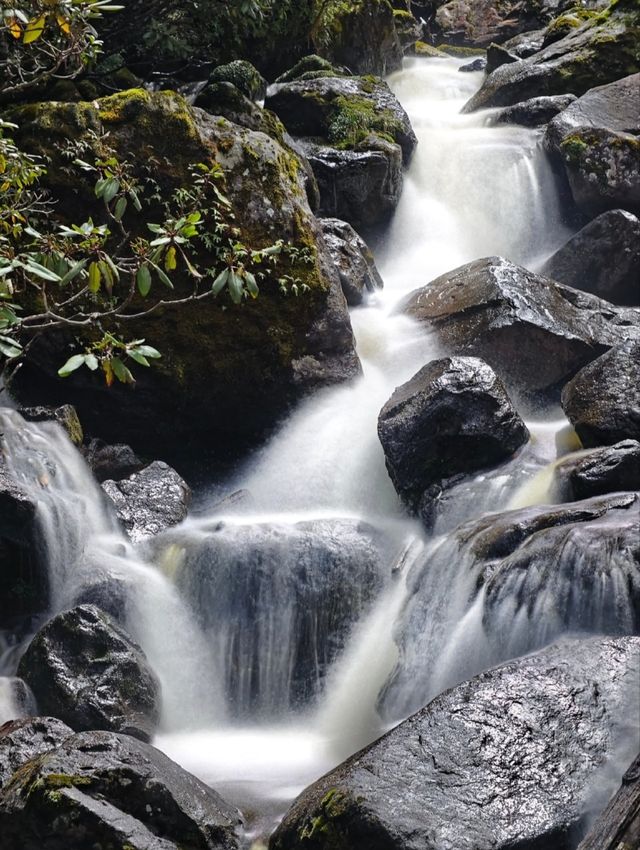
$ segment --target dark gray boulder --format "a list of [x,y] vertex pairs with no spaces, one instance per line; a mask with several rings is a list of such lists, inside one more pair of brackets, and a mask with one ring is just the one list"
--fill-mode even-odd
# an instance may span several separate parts
[[455,355],[470,355],[484,358],[505,382],[510,392],[529,398],[539,399],[558,398],[560,386],[580,368],[608,349],[627,340],[640,338],[640,310],[618,308],[599,298],[559,284],[500,258],[493,257],[475,261],[445,274],[410,295],[403,307],[404,312],[437,333],[439,343],[446,352]]
[[147,740],[151,738],[158,723],[160,710],[160,693],[159,684],[141,649],[96,606],[82,605],[58,615],[45,624],[33,639],[19,663],[18,673],[33,691],[40,712],[60,719],[77,731],[100,729],[122,732]]
[[343,292],[350,306],[356,306],[362,303],[366,293],[371,292],[383,287],[383,282],[376,266],[374,256],[365,242],[348,223],[334,218],[320,219],[320,225],[331,256],[338,271]]
[[34,407],[23,407],[19,409],[19,413],[26,421],[33,422],[55,422],[63,428],[74,445],[79,446],[82,444],[84,438],[83,431],[76,409],[71,405],[63,405],[59,407],[36,406]]
[[563,388],[561,405],[585,446],[610,445],[625,439],[640,440],[640,341],[627,343],[611,350],[579,371],[575,377]]
[[236,831],[241,823],[239,812],[224,801],[217,793],[151,746],[124,735],[98,731],[79,734],[68,738],[55,749],[30,761],[19,770],[0,793],[0,829],[3,850],[81,850],[96,846],[132,850],[238,850]]
[[459,67],[457,71],[468,73],[483,71],[486,69],[487,61],[485,57],[481,56],[468,63]]
[[640,111],[638,107],[638,92],[640,88],[640,73],[636,73],[614,82],[591,89],[551,122],[545,137],[545,145],[559,160],[564,167],[573,198],[579,210],[590,217],[596,215],[604,210],[621,208],[640,213]]
[[441,694],[426,707],[367,748],[355,754],[300,795],[271,839],[270,850],[331,850],[337,847],[352,850],[449,850],[564,850],[570,846],[572,830],[579,825],[585,812],[584,790],[615,746],[616,733],[636,697],[640,670],[640,638],[594,638],[564,641],[539,652],[488,671]]
[[179,523],[186,518],[191,498],[191,489],[176,471],[163,462],[155,461],[122,481],[104,481],[102,488],[114,505],[116,514],[132,541],[138,542]]
[[587,835],[579,845],[578,850],[632,850],[640,845],[640,756],[638,756],[623,776],[620,788],[590,829]]
[[0,788],[4,786],[17,769],[30,760],[57,747],[67,738],[75,734],[74,730],[58,719],[51,717],[29,717],[24,719],[9,721],[0,727]]
[[146,464],[138,457],[130,446],[123,444],[110,444],[98,439],[92,439],[82,450],[82,454],[97,480],[101,482],[108,480],[120,480],[142,470]]
[[540,273],[566,285],[595,294],[614,303],[640,306],[640,220],[630,212],[619,209],[602,213],[573,236],[547,260],[540,270]]
[[424,511],[430,499],[431,488],[460,473],[467,474],[496,465],[512,456],[528,439],[528,431],[509,399],[503,384],[490,367],[480,359],[468,357],[454,357],[434,361],[426,365],[409,381],[397,389],[380,412],[378,423],[378,434],[384,450],[386,466],[394,486],[403,502],[412,512]]
[[480,89],[463,108],[464,113],[495,106],[506,106],[541,95],[573,94],[581,96],[595,85],[603,85],[640,71],[640,58],[637,52],[637,44],[640,15],[635,0],[620,0],[605,13],[594,16],[562,38],[521,61],[500,65],[487,78]]
[[503,109],[491,118],[490,125],[516,124],[529,127],[534,127],[546,124],[573,103],[576,99],[574,94],[536,97]]
[[490,44],[487,49],[487,73],[491,73],[496,68],[515,59],[526,59],[538,52],[542,49],[546,31],[546,27],[527,31],[514,36],[501,44]]
[[636,440],[624,440],[616,444],[569,456],[558,463],[555,468],[553,489],[554,497],[560,501],[570,501],[622,491],[640,491],[640,443]]

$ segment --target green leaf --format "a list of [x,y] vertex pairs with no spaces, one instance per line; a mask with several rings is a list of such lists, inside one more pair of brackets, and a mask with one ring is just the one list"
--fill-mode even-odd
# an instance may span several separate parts
[[29,258],[23,265],[23,268],[33,274],[45,280],[57,283],[62,283],[61,279],[56,273],[49,270],[44,266]]
[[226,285],[229,278],[230,271],[227,267],[217,276],[213,283],[211,290],[214,295],[219,294],[223,290]]
[[161,267],[156,264],[157,263],[152,262],[152,265],[162,283],[169,288],[174,289],[173,284],[170,279]]
[[9,359],[17,357],[22,353],[22,349],[18,342],[10,338],[0,334],[0,353]]
[[152,282],[151,274],[148,265],[145,264],[140,267],[136,275],[136,281],[139,292],[143,297],[147,296],[151,288]]
[[123,383],[135,383],[133,376],[129,369],[125,365],[120,358],[114,357],[111,361],[111,365],[113,372],[118,380]]
[[87,258],[80,261],[75,264],[71,268],[59,281],[60,286],[64,286],[72,280],[79,274],[84,270],[89,261]]
[[139,212],[142,210],[142,206],[141,202],[137,193],[134,189],[129,189],[129,196],[133,203],[135,209]]
[[95,294],[99,291],[102,277],[102,273],[98,262],[94,261],[89,265],[89,278],[88,285],[89,291]]
[[95,371],[99,368],[99,364],[98,360],[93,353],[89,353],[85,355],[85,364],[91,371]]
[[242,300],[243,289],[242,280],[233,270],[230,270],[228,285],[230,295],[232,300],[236,304],[240,304]]
[[259,288],[255,276],[249,272],[245,272],[245,279],[247,288],[252,298],[256,298],[259,293]]
[[120,189],[120,181],[116,178],[109,178],[103,191],[102,197],[107,204],[111,202],[115,197],[118,193]]
[[158,350],[150,346],[146,345],[138,345],[134,350],[138,351],[144,356],[148,358],[155,359],[161,358],[162,356]]
[[58,375],[63,378],[68,376],[87,362],[83,353],[78,355],[73,355],[58,371]]
[[127,208],[127,199],[124,197],[120,197],[116,204],[114,213],[114,217],[117,221],[121,221]]
[[151,366],[148,360],[138,349],[130,349],[128,352],[129,356],[136,362],[146,367]]

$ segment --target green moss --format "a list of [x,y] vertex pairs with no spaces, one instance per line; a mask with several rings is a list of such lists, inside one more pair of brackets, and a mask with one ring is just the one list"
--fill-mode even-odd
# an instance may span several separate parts
[[371,100],[355,96],[339,96],[332,102],[332,112],[328,127],[328,139],[339,149],[353,148],[373,133],[380,135],[392,142],[402,131],[402,125],[390,110],[385,109],[379,110]]
[[57,789],[67,787],[72,787],[87,786],[92,784],[92,780],[90,777],[64,774],[49,774],[42,778],[43,785],[47,789]]
[[414,47],[414,53],[419,56],[423,56],[435,58],[446,58],[446,54],[441,50],[421,41],[416,41]]
[[347,795],[333,787],[320,802],[318,814],[307,822],[300,831],[298,836],[302,845],[308,841],[317,846],[321,846],[330,850],[352,850],[351,842],[342,829],[338,821],[349,811],[349,799]]
[[457,58],[462,58],[487,55],[485,49],[467,47],[445,44],[440,44],[436,46],[437,50],[450,56]]
[[247,97],[253,101],[261,99],[264,95],[266,90],[266,81],[252,64],[245,60],[236,60],[227,64],[219,66],[213,70],[209,78],[210,82],[230,82]]
[[567,160],[575,162],[583,160],[584,154],[589,150],[589,146],[579,135],[571,135],[563,140],[561,144],[561,149]]

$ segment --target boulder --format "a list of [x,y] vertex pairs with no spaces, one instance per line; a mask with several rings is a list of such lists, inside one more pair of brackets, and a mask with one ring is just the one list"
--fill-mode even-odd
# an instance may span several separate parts
[[445,274],[410,295],[403,308],[404,312],[437,333],[439,343],[446,353],[482,357],[505,382],[510,392],[532,399],[557,399],[560,387],[580,368],[611,347],[628,339],[640,339],[640,311],[615,307],[604,300],[559,284],[500,258],[493,257],[475,261]]
[[93,606],[83,605],[55,616],[35,636],[20,661],[18,673],[32,689],[40,712],[60,719],[77,731],[100,729],[125,732],[146,741],[152,737],[159,719],[159,684],[141,649],[99,609]]
[[236,831],[241,823],[239,812],[228,804],[213,790],[154,748],[127,736],[103,731],[94,731],[73,735],[49,752],[26,763],[0,793],[0,831],[3,837],[3,850],[42,850],[45,835],[47,850],[85,850],[93,846],[126,848],[130,850],[238,850]]
[[[264,247],[281,239],[302,253],[286,263],[286,272],[303,291],[299,297],[283,294],[279,281],[285,266],[266,267],[259,298],[233,305],[226,293],[212,300],[155,312],[128,325],[129,332],[161,350],[163,356],[152,369],[136,369],[136,389],[122,385],[107,388],[100,377],[81,369],[62,381],[56,371],[69,354],[67,337],[47,334],[30,348],[28,362],[15,374],[11,390],[25,402],[67,400],[74,403],[88,432],[110,443],[124,442],[147,455],[168,459],[234,445],[235,450],[264,435],[296,400],[316,388],[355,377],[360,371],[346,305],[331,260],[307,200],[307,180],[298,158],[264,133],[246,129],[193,108],[175,93],[134,90],[90,103],[43,103],[14,108],[11,115],[20,127],[20,142],[26,150],[50,157],[46,179],[61,215],[77,217],[97,213],[90,179],[73,184],[61,153],[62,139],[91,142],[93,133],[109,132],[109,141],[143,178],[150,156],[158,160],[153,175],[164,197],[191,181],[190,166],[212,158],[224,168],[225,187],[242,241],[253,248]],[[176,294],[191,292],[188,280],[175,278]]]
[[562,394],[562,407],[579,436],[584,446],[610,445],[626,439],[640,440],[640,341],[626,343],[611,350],[583,368],[564,388]]
[[564,284],[593,294],[617,304],[640,306],[640,278],[637,273],[640,266],[640,220],[633,214],[620,209],[603,212],[575,234],[543,264],[540,273]]
[[272,837],[269,850],[326,850],[340,846],[352,850],[488,850],[565,848],[585,813],[584,789],[616,746],[616,729],[624,722],[639,683],[640,638],[598,638],[564,641],[539,652],[488,671],[441,694],[426,707],[327,774],[299,796]]
[[99,482],[110,480],[118,481],[142,470],[145,464],[135,453],[131,447],[124,444],[111,445],[94,437],[87,445],[82,448],[82,453],[88,465]]
[[518,34],[500,45],[496,44],[490,44],[487,49],[487,69],[488,74],[501,65],[520,59],[528,58],[542,49],[546,28],[532,30]]
[[115,507],[116,515],[133,542],[141,541],[183,521],[186,517],[191,500],[191,489],[177,472],[162,461],[155,461],[140,471],[118,481],[108,480],[103,482],[102,488]]
[[493,42],[502,42],[524,31],[530,30],[549,20],[552,16],[549,11],[550,3],[517,3],[512,0],[451,0],[438,6],[434,21],[429,25],[437,38],[443,41],[479,48],[486,47]]
[[487,107],[508,106],[540,95],[574,94],[580,96],[595,86],[606,84],[640,71],[640,57],[637,52],[638,31],[640,16],[635,0],[617,0],[607,10],[595,14],[581,26],[574,28],[564,37],[521,61],[502,65],[490,73],[480,89],[463,108],[464,113]]
[[557,115],[567,108],[576,99],[574,95],[569,95],[544,96],[531,99],[500,110],[496,115],[491,117],[490,125],[515,124],[530,127],[534,127],[546,124]]
[[636,634],[640,628],[640,559],[637,530],[640,519],[640,501],[637,493],[621,493],[560,505],[541,505],[493,513],[465,523],[413,561],[406,578],[408,594],[394,627],[394,638],[398,647],[398,662],[379,700],[379,711],[388,722],[411,713],[443,689],[498,662],[534,651],[566,633]]
[[374,256],[365,242],[348,223],[334,218],[320,219],[320,224],[330,253],[338,271],[343,292],[349,305],[354,306],[361,304],[366,294],[382,288],[383,281],[376,267]]
[[316,79],[321,76],[350,76],[354,75],[346,67],[334,65],[328,60],[316,54],[311,54],[302,58],[292,67],[278,77],[274,83],[285,83],[300,80]]
[[17,769],[28,761],[59,746],[65,739],[75,734],[73,730],[60,720],[50,717],[29,717],[24,719],[9,721],[0,727],[0,789],[4,786]]
[[616,444],[568,456],[557,463],[554,472],[553,494],[558,501],[572,501],[622,491],[640,491],[640,443],[635,440],[624,440]]
[[467,73],[485,71],[487,62],[485,57],[478,57],[470,62],[466,64],[459,67],[458,71]]
[[73,444],[79,446],[83,443],[84,437],[83,430],[76,411],[74,407],[70,405],[64,405],[57,408],[40,406],[24,408],[19,409],[20,414],[26,421],[33,422],[57,422],[64,430]]
[[545,138],[545,146],[562,162],[573,197],[579,211],[593,217],[604,210],[622,208],[640,214],[640,112],[638,108],[638,91],[640,87],[640,73],[635,73],[617,81],[591,89],[555,118],[549,125]]
[[454,357],[430,362],[406,383],[397,389],[381,411],[378,422],[378,434],[383,447],[387,469],[401,500],[413,512],[426,512],[433,486],[460,473],[466,474],[496,465],[512,456],[528,439],[529,435],[526,427],[510,402],[503,384],[490,367],[480,359],[468,357]]
[[623,776],[621,787],[592,826],[587,834],[576,850],[632,850],[640,845],[640,756],[638,756]]
[[267,82],[252,64],[245,60],[235,60],[224,65],[216,66],[209,76],[209,82],[214,83],[227,82],[233,84],[245,96],[254,102],[265,99],[267,88]]

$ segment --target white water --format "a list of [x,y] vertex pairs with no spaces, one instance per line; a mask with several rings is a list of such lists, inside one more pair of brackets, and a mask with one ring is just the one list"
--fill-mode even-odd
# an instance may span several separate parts
[[[481,115],[461,116],[458,111],[480,84],[480,74],[459,74],[456,60],[414,61],[389,80],[410,116],[419,140],[399,208],[377,258],[387,287],[351,315],[364,375],[350,385],[322,391],[300,406],[281,430],[228,486],[250,490],[251,501],[226,512],[193,519],[156,542],[153,553],[142,559],[115,527],[99,491],[77,455],[55,427],[23,426],[12,413],[5,413],[6,448],[19,480],[40,501],[42,526],[50,561],[54,611],[73,602],[86,580],[100,574],[128,585],[127,622],[161,678],[164,697],[163,732],[156,743],[166,752],[243,808],[250,823],[249,839],[267,834],[297,792],[348,754],[374,738],[411,707],[466,672],[473,673],[495,660],[482,638],[483,593],[474,596],[475,573],[454,560],[455,546],[448,538],[427,542],[417,523],[406,520],[386,472],[376,429],[378,412],[397,386],[438,354],[436,343],[411,321],[392,312],[403,296],[449,269],[479,257],[498,254],[532,267],[565,239],[553,179],[535,131],[512,127],[487,128]],[[439,611],[419,637],[442,650],[439,662],[405,685],[385,721],[377,714],[378,696],[399,658],[396,631],[407,605],[407,580],[435,546],[452,553],[445,576],[434,582],[431,609]],[[448,525],[509,506],[538,471],[557,457],[556,436],[563,422],[530,424],[532,444],[498,473],[482,474],[456,492],[447,517]],[[297,643],[312,644],[315,667],[308,681],[299,682]],[[359,553],[346,569],[332,571],[342,550]],[[348,598],[352,617],[327,605],[326,590],[337,603]],[[477,636],[471,649],[462,640],[469,632]],[[362,534],[348,523],[370,523]],[[302,582],[295,570],[302,564],[306,572]]]

